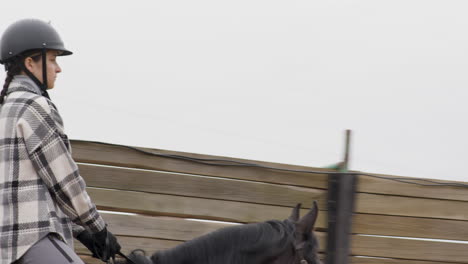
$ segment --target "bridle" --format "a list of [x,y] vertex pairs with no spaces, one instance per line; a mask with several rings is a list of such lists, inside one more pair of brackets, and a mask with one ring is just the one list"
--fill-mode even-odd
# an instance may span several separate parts
[[296,257],[297,255],[300,261],[300,264],[308,264],[307,260],[305,260],[304,253],[304,248],[306,243],[307,242],[303,241],[298,244],[294,245],[294,249],[296,254]]
[[134,264],[135,264],[133,261],[120,251],[116,254],[118,255],[125,259],[127,262],[127,263]]
[[[133,262],[133,261],[120,251],[116,253],[118,254],[116,255],[118,255],[123,258],[128,262],[126,263],[133,264],[137,264]],[[109,258],[106,263],[108,264],[112,264],[115,263],[115,258]],[[98,258],[102,260],[102,259],[98,254]]]

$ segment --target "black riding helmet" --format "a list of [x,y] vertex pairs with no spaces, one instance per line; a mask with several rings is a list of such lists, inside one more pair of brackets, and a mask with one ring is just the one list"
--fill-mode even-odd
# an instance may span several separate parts
[[[7,72],[11,64],[20,62],[19,64],[29,77],[45,91],[47,88],[46,51],[49,50],[55,50],[60,51],[59,56],[71,55],[73,53],[66,49],[58,33],[50,24],[38,19],[23,19],[14,23],[7,28],[3,34],[0,41],[0,64],[4,65]],[[36,51],[41,52],[43,69],[43,84],[30,72],[24,67],[24,54],[31,51]]]

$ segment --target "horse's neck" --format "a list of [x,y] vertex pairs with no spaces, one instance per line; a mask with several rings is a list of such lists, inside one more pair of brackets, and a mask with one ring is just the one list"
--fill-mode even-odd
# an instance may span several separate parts
[[231,249],[231,246],[225,246],[230,242],[226,240],[222,241],[207,239],[205,237],[186,242],[174,248],[157,252],[151,258],[154,264],[187,264],[185,263],[196,264],[221,263],[226,264],[235,263],[231,261],[231,257],[226,257],[232,254],[225,249]]
[[[234,263],[262,263],[266,260],[281,254],[286,249],[285,244],[287,241],[287,234],[277,230],[284,229],[282,222],[276,221],[274,222],[270,221],[267,223],[263,223],[232,227],[217,231],[196,239],[189,241],[171,249],[155,253],[152,258],[153,264],[216,264],[221,263],[225,264]],[[258,245],[260,235],[264,241]],[[251,253],[244,250],[250,246]],[[274,244],[274,240],[280,244]],[[275,237],[276,233],[279,236]],[[255,234],[251,236],[248,234]]]
[[197,247],[194,243],[186,242],[174,248],[162,251],[156,252],[151,258],[154,264],[184,264],[188,263],[193,264],[206,264],[207,262],[201,257],[196,253],[203,255],[205,249]]

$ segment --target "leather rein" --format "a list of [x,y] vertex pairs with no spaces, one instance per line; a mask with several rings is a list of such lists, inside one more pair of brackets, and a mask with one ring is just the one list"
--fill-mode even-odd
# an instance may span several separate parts
[[[115,262],[115,257],[111,257],[109,245],[110,244],[109,237],[106,233],[106,241],[105,239],[106,247],[107,251],[104,256],[100,256],[97,254],[96,253],[97,257],[103,261],[106,261],[103,259],[109,259],[105,262],[108,264],[116,263]],[[119,250],[116,254],[120,256],[126,260],[128,264],[136,264],[129,258]],[[99,252],[96,249],[96,244],[94,243],[95,252]]]

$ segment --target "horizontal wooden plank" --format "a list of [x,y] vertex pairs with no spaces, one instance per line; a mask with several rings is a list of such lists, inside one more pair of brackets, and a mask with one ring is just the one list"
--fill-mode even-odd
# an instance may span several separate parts
[[304,207],[311,207],[313,200],[319,200],[322,205],[326,205],[326,190],[308,188],[240,180],[181,174],[139,170],[111,167],[94,166],[81,164],[79,167],[81,174],[89,187],[96,187],[147,192],[152,193],[177,195],[202,198],[209,198],[223,200],[287,206],[293,206],[298,203],[302,203]]
[[429,261],[448,262],[468,263],[468,244],[433,241],[414,240],[393,238],[389,237],[382,237],[360,236],[356,235],[352,237],[351,255],[391,258],[408,259],[414,260]]
[[[273,170],[256,168],[211,166],[173,159],[149,156],[122,146],[109,146],[83,141],[72,141],[74,158],[79,162],[137,168],[177,172],[240,179],[246,179],[264,182],[321,188],[327,188],[327,174],[317,174],[282,172]],[[421,186],[360,175],[359,179],[358,192],[381,194],[390,194],[402,196],[434,198],[452,200],[468,201],[468,193],[465,188],[440,186]],[[143,150],[165,154],[180,155],[195,158],[220,159],[250,163],[286,169],[325,171],[329,170],[315,167],[298,166],[241,159],[162,150],[141,148]],[[409,178],[389,175],[375,174],[377,176],[394,178],[398,179]],[[461,182],[437,180],[438,182],[449,183],[458,183],[467,184]]]
[[380,215],[356,214],[355,213],[353,221],[353,233],[377,235],[396,236],[426,238],[453,240],[468,240],[468,221],[447,220],[409,217],[390,216]]
[[[467,234],[468,230],[466,222],[431,219],[420,219],[401,217],[393,217],[373,215],[355,215],[353,231],[355,233],[381,235],[400,236],[423,238],[459,240],[467,240],[468,236]],[[114,232],[120,235],[132,235],[155,238],[179,240],[185,240],[205,234],[230,224],[214,223],[209,223],[180,220],[172,218],[169,220],[146,216],[126,216],[110,214],[105,214],[104,217],[110,228]]]
[[[112,188],[126,188],[130,190],[180,195],[186,196],[261,203],[291,206],[298,202],[302,202],[306,208],[312,200],[319,199],[321,209],[325,207],[326,194],[322,190],[288,186],[212,178],[198,177],[187,175],[162,173],[147,171],[140,171],[83,165],[79,167],[89,186]],[[396,216],[404,216],[426,217],[465,220],[468,215],[468,210],[459,210],[463,208],[468,209],[468,203],[460,201],[452,201],[381,195],[365,194],[358,194],[356,211],[360,213],[398,215]]]
[[233,226],[233,224],[217,222],[210,222],[196,221],[179,218],[169,217],[157,217],[138,215],[124,215],[104,213],[102,215],[108,226],[108,228],[113,234],[121,236],[130,236],[179,241],[186,241],[214,231],[224,227]]
[[[137,192],[104,190],[95,188],[87,188],[96,204],[102,208],[112,208],[125,211],[140,212],[148,214],[182,216],[196,218],[237,222],[254,222],[282,218],[289,213],[290,208],[247,203],[180,196],[156,194]],[[402,216],[456,220],[465,220],[468,213],[468,202],[450,201],[381,195],[358,194],[356,213]],[[319,221],[320,228],[325,228],[324,218]],[[323,203],[318,206],[322,211],[324,207]],[[465,226],[463,223],[455,226]],[[443,238],[438,234],[436,238]]]
[[[164,195],[136,192],[108,190],[93,188],[88,188],[89,194],[100,209],[111,209],[119,211],[136,212],[152,215],[180,216],[185,217],[246,223],[263,221],[271,219],[285,219],[290,214],[291,208],[283,207],[217,200],[168,195]],[[464,240],[468,237],[468,222],[449,220],[378,215],[355,214],[353,233],[380,235],[402,236],[441,239]],[[408,210],[408,214],[425,217],[432,216],[445,209],[442,204],[439,209],[426,212],[419,208],[419,204],[415,203],[412,210]],[[317,227],[323,230],[327,228],[326,211],[320,211]],[[379,200],[374,200],[380,213],[393,213],[387,209],[387,202]],[[406,201],[398,203],[394,206],[409,206],[410,202]],[[446,215],[439,215],[440,219]],[[307,210],[302,210],[303,214]]]
[[352,264],[451,264],[448,262],[441,262],[423,261],[419,261],[403,259],[394,259],[384,258],[364,257],[351,257],[350,259]]
[[[151,215],[158,215],[182,217],[245,223],[258,222],[274,219],[284,219],[290,216],[292,208],[288,207],[265,205],[200,198],[196,198],[168,195],[129,191],[123,191],[93,188],[87,188],[87,191],[98,208],[106,210],[113,210],[127,212],[134,212]],[[317,224],[319,228],[326,228],[326,212],[321,212]],[[302,215],[308,211],[303,209],[301,211]]]
[[[155,170],[214,176],[237,179],[243,179],[271,183],[276,183],[308,187],[327,188],[327,174],[316,174],[292,172],[285,172],[261,168],[232,166],[222,166],[206,165],[190,161],[170,158],[156,157],[144,154],[134,150],[121,146],[109,146],[88,142],[72,140],[73,154],[74,159],[78,162],[135,168]],[[197,154],[144,148],[138,148],[147,151],[171,155],[181,155],[193,158],[212,159],[219,159],[250,163],[284,169],[326,171],[325,169],[265,162]]]
[[[405,183],[392,180],[371,177],[360,175],[358,179],[359,184],[357,190],[359,192],[378,194],[389,194],[401,196],[417,197],[421,197],[438,199],[451,200],[468,201],[468,188],[444,186],[422,186],[414,184]],[[422,178],[418,178],[404,177],[388,175],[376,174],[376,176],[389,178],[393,178],[397,180],[402,180],[407,178],[415,180],[412,182],[427,184],[433,184],[427,182],[415,181]],[[467,185],[468,183],[464,182],[437,180],[435,181],[447,184],[463,184]],[[433,181],[435,179],[428,179]]]
[[386,195],[379,195],[362,193],[358,193],[356,197],[356,208],[354,212],[370,214],[377,214],[399,216],[406,216],[432,218],[459,220],[468,220],[468,202],[462,201],[456,201],[405,197]]
[[84,255],[80,254],[78,255],[85,264],[102,264],[103,262],[90,256],[91,255]]

